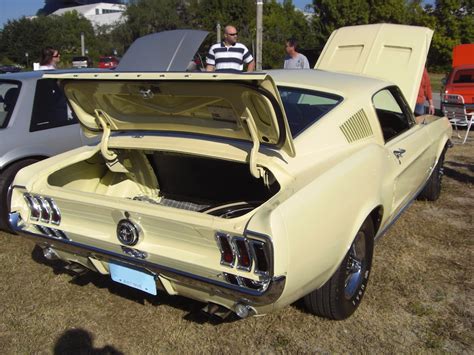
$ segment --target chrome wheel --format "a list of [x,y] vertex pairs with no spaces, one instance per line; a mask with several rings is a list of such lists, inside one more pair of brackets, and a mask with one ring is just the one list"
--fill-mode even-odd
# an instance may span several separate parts
[[367,269],[366,246],[365,238],[364,233],[360,232],[357,235],[350,248],[346,266],[346,273],[344,285],[344,294],[347,301],[352,299],[362,283],[364,279],[364,274]]

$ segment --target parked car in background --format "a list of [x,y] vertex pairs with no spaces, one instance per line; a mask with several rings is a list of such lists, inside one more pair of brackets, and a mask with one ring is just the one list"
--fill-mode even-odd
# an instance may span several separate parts
[[72,67],[77,69],[84,68],[92,67],[93,64],[92,61],[89,57],[85,56],[77,56],[72,58]]
[[114,56],[100,56],[99,61],[98,67],[104,69],[112,69],[116,68],[119,62],[118,58]]
[[21,67],[20,67],[16,65],[1,65],[0,63],[0,74],[7,73],[15,73],[21,71]]
[[461,95],[468,111],[474,111],[474,44],[463,44],[454,47],[453,54],[452,69],[444,83],[445,85],[444,92],[442,98],[442,105],[445,103],[456,103],[450,98],[456,98],[456,95]]
[[85,137],[80,128],[79,122],[68,108],[66,99],[56,80],[43,78],[44,72],[36,71],[0,75],[0,215],[0,229],[9,230],[8,217],[9,202],[8,197],[11,184],[15,175],[21,168],[70,149],[96,141]]
[[[157,71],[132,72],[135,58],[119,63],[125,69],[104,73],[48,74],[46,78],[58,80],[85,130],[101,135],[101,144],[82,147],[22,169],[13,182],[10,221],[16,232],[42,246],[45,258],[61,259],[79,271],[89,270],[110,276],[114,281],[157,295],[157,290],[205,302],[207,313],[224,316],[234,311],[239,317],[268,313],[303,298],[308,312],[332,319],[346,319],[357,309],[367,289],[375,240],[383,235],[415,197],[436,201],[440,193],[444,156],[453,129],[446,118],[426,115],[415,118],[413,112],[432,33],[428,28],[385,24],[341,28],[332,34],[316,65],[316,69],[242,73],[174,72],[178,62],[184,72],[196,50],[195,36],[188,31],[172,31],[153,37],[155,47],[161,45],[160,57],[144,65]],[[178,49],[187,55],[178,60]]]

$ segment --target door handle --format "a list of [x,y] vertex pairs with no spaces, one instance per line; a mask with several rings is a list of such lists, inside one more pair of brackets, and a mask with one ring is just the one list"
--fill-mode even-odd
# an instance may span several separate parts
[[401,160],[400,160],[403,156],[405,154],[406,150],[401,148],[399,148],[395,150],[394,149],[393,153],[398,160],[401,165]]

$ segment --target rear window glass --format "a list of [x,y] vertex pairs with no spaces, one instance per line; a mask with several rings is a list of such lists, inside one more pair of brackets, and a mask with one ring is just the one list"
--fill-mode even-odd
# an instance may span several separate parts
[[282,100],[292,136],[295,137],[318,120],[335,107],[342,101],[342,97],[336,95],[314,91],[287,87],[279,87],[279,92]]
[[4,128],[8,125],[8,121],[14,109],[19,95],[20,89],[20,84],[17,82],[4,81],[0,81],[0,128]]
[[59,87],[55,79],[42,79],[37,82],[30,128],[30,132],[64,126],[76,123],[78,122],[69,107],[65,96],[63,92]]
[[469,69],[465,70],[459,70],[454,73],[453,82],[454,84],[467,83],[474,83],[474,69]]

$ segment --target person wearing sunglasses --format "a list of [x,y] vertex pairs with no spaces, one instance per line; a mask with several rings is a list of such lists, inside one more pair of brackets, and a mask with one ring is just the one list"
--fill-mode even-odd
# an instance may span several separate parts
[[229,25],[224,28],[224,40],[220,43],[216,43],[210,47],[206,60],[206,71],[227,72],[242,72],[244,69],[244,64],[247,64],[247,71],[250,72],[255,70],[255,62],[251,53],[245,45],[237,41],[238,32],[234,26]]
[[47,47],[42,50],[40,62],[40,66],[39,66],[38,70],[53,70],[57,68],[57,64],[60,60],[60,55],[59,51],[51,47]]

